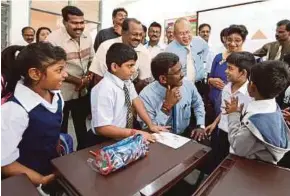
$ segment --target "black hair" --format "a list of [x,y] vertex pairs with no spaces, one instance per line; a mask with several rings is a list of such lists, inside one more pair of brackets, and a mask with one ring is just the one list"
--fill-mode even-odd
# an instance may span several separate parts
[[107,52],[106,57],[106,61],[107,67],[109,72],[111,72],[111,65],[112,63],[116,63],[119,66],[123,65],[122,64],[127,62],[131,60],[137,61],[138,57],[136,51],[131,47],[125,44],[121,43],[113,43],[115,44],[111,45]]
[[286,63],[281,61],[276,61],[272,60],[270,61],[266,61],[259,63],[252,67],[250,75],[250,80],[256,86],[259,93],[264,99],[270,99],[274,98],[280,94],[287,86],[289,82],[289,71],[288,67]]
[[124,12],[128,15],[127,11],[123,8],[117,8],[115,9],[114,9],[112,13],[112,17],[115,18],[119,11],[120,12]]
[[125,32],[129,31],[129,26],[130,22],[135,22],[133,23],[141,24],[141,22],[134,18],[126,18],[123,22],[122,27],[122,31]]
[[145,34],[147,33],[147,27],[146,26],[142,24],[142,28]]
[[238,67],[239,71],[246,70],[247,72],[247,78],[249,78],[251,68],[255,65],[256,61],[254,55],[252,53],[248,52],[233,52],[227,57],[226,62],[232,64],[237,67]]
[[286,31],[290,31],[290,24],[289,22],[286,26]]
[[42,27],[38,28],[38,29],[36,33],[36,43],[40,42],[39,41],[39,36],[41,31],[44,30],[48,30],[51,34],[51,30],[47,27]]
[[228,28],[224,28],[220,33],[220,39],[222,43],[224,43],[223,38],[223,37],[227,36],[227,32]]
[[286,25],[290,23],[290,20],[285,19],[283,20],[282,20],[277,23],[277,27],[284,25]]
[[160,24],[156,22],[152,22],[149,27],[149,28],[152,27],[158,27],[158,28],[162,29],[161,25]]
[[40,42],[38,43],[33,43],[25,47],[18,55],[13,66],[15,66],[15,70],[18,70],[14,73],[20,78],[20,76],[23,77],[25,86],[29,86],[32,85],[32,79],[28,76],[28,72],[30,68],[35,68],[39,70],[43,73],[46,73],[46,69],[57,62],[62,60],[66,60],[66,52],[62,48],[58,46],[54,46],[51,44],[47,42]]
[[1,98],[6,96],[9,93],[13,93],[17,82],[20,78],[20,76],[16,74],[15,66],[14,66],[17,52],[19,52],[26,46],[22,46],[15,45],[5,48],[1,53],[1,75],[5,81],[6,87],[1,89]]
[[159,77],[162,75],[164,75],[168,74],[169,69],[174,66],[179,62],[179,58],[176,54],[168,52],[164,52],[160,53],[152,59],[151,66],[151,71],[153,76],[155,80],[159,81]]
[[228,36],[235,33],[239,34],[241,36],[243,41],[245,41],[247,34],[248,36],[248,32],[247,28],[243,25],[231,25],[227,30],[227,36]]
[[207,26],[209,29],[210,30],[211,30],[211,26],[209,24],[205,23],[201,24],[198,28],[198,29],[200,32],[202,28]]
[[33,31],[35,35],[35,31],[34,28],[33,28],[29,26],[25,26],[27,27],[22,28],[21,33],[22,31],[22,35],[24,35],[25,31],[30,29],[33,30]]
[[62,16],[64,21],[68,21],[69,17],[68,19],[68,15],[83,16],[84,16],[84,13],[78,8],[74,6],[66,6],[60,11],[62,12]]

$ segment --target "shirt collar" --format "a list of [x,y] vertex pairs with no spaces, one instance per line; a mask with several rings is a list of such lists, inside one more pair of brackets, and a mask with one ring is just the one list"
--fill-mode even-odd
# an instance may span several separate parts
[[118,77],[108,71],[106,71],[105,75],[103,76],[107,78],[111,81],[117,86],[122,89],[124,88],[125,81],[122,80]]
[[158,82],[160,81],[154,81],[153,84],[153,88],[152,88],[154,92],[155,92],[159,95],[163,97],[165,94],[167,89]]
[[271,99],[261,100],[256,100],[249,103],[247,108],[246,111],[248,113],[254,114],[259,113],[271,113],[275,112],[277,108],[277,104],[275,98]]
[[[69,41],[74,39],[68,34],[68,33],[65,27],[63,27],[61,28],[64,35],[66,41]],[[87,38],[87,35],[86,37],[84,30],[81,36],[81,38]]]
[[[249,81],[248,83],[248,79],[234,94],[238,93],[238,92],[243,94],[246,95],[248,94],[248,90],[247,88]],[[230,81],[229,85],[226,85],[224,89],[225,91],[231,93],[229,94],[233,94],[231,92],[232,83]]]
[[[25,110],[29,112],[30,111],[38,105],[44,102],[45,101],[41,96],[30,89],[23,84],[23,80],[19,80],[17,84],[14,92],[14,96],[21,104],[25,109]],[[60,91],[50,91],[54,94],[55,94]]]

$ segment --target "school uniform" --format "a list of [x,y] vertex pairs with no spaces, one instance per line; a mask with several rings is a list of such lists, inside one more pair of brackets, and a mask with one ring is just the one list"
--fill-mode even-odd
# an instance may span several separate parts
[[276,103],[275,99],[269,99],[265,100],[260,100],[251,102],[243,114],[236,112],[231,114],[228,116],[229,124],[229,141],[231,146],[233,150],[233,153],[250,159],[257,159],[275,164],[284,156],[286,152],[290,151],[290,147],[289,143],[290,139],[290,131],[286,124],[280,109]]
[[247,91],[248,81],[246,81],[236,92],[232,93],[231,86],[232,88],[232,83],[230,82],[226,85],[222,91],[221,100],[221,118],[218,127],[216,135],[216,139],[214,136],[212,139],[217,141],[212,142],[218,146],[213,146],[213,151],[215,151],[216,160],[216,164],[218,164],[229,154],[230,150],[230,145],[228,139],[228,130],[229,132],[228,125],[228,118],[226,113],[225,115],[225,104],[224,100],[231,101],[231,97],[237,97],[239,101],[239,105],[243,103],[245,108],[252,100]]
[[128,88],[131,105],[134,99],[138,97],[138,95],[135,89],[134,85],[130,80],[124,81],[109,72],[106,72],[103,79],[92,89],[91,94],[91,109],[92,115],[91,126],[91,130],[89,131],[89,135],[86,141],[86,145],[89,146],[102,142],[108,138],[101,136],[98,132],[98,127],[106,126],[110,125],[122,128],[126,128],[127,120],[127,116],[128,108],[125,102],[125,97],[124,86]]
[[52,159],[58,157],[58,154],[56,149],[59,139],[62,117],[62,111],[64,103],[60,93],[60,91],[52,91],[53,96],[52,103],[49,103],[32,90],[22,84],[22,81],[19,81],[16,86],[14,96],[9,101],[2,105],[2,116],[1,121],[2,125],[1,130],[1,166],[5,166],[16,161],[24,165],[29,168],[34,170],[43,175],[47,175],[52,173],[52,166],[50,162]]

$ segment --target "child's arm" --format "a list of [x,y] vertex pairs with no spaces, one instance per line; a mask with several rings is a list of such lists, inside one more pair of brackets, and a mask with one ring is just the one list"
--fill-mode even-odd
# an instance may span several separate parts
[[143,103],[141,99],[137,97],[138,98],[133,99],[133,105],[139,117],[145,122],[149,129],[153,132],[168,131],[167,128],[170,128],[167,126],[158,126],[154,124],[153,123],[147,112]]
[[155,140],[154,136],[146,132],[138,130],[132,129],[120,128],[112,125],[108,125],[106,126],[98,127],[97,130],[97,132],[104,136],[111,138],[118,139],[122,139],[133,135],[137,133],[143,135],[143,136],[147,141],[154,142]]
[[240,119],[241,115],[241,113],[237,112],[233,112],[228,115],[229,130],[228,137],[230,145],[234,151],[235,154],[246,157],[249,154],[256,142],[256,138],[253,135],[248,128],[248,127],[241,123]]
[[10,164],[6,165],[1,168],[4,175],[10,177],[8,176],[13,176],[21,174],[26,174],[32,182],[32,183],[36,185],[43,184],[47,184],[55,179],[55,175],[53,174],[49,174],[51,175],[44,176],[33,170],[23,165],[16,161],[15,161]]
[[221,116],[221,114],[219,114],[219,116],[215,119],[213,123],[207,126],[204,131],[206,135],[211,135],[213,131],[214,131],[220,120]]
[[256,139],[250,131],[247,126],[242,123],[241,122],[241,112],[243,109],[243,105],[242,103],[239,107],[238,104],[238,98],[232,97],[230,102],[229,102],[225,100],[225,106],[226,104],[225,110],[228,115],[228,131],[229,129],[228,137],[230,145],[234,151],[235,154],[241,156],[247,157],[252,149],[256,142]]

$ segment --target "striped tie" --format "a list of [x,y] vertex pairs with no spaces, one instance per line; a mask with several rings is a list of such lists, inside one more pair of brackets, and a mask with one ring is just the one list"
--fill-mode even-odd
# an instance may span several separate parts
[[124,89],[125,97],[125,103],[127,107],[126,123],[126,128],[133,128],[133,121],[132,106],[130,99],[130,97],[128,89],[124,83],[123,91]]

